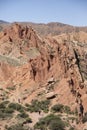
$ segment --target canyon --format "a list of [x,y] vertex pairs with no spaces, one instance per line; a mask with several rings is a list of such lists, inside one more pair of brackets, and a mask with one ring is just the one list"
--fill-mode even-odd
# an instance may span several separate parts
[[75,110],[76,104],[76,98],[77,91],[79,91],[84,108],[84,111],[87,112],[87,100],[86,102],[87,96],[87,33],[84,31],[79,31],[61,32],[63,33],[53,35],[53,32],[45,36],[44,34],[40,36],[40,32],[38,33],[33,27],[33,26],[21,23],[16,22],[11,24],[10,24],[3,29],[0,33],[0,98],[1,102],[7,100],[11,102],[19,103],[23,104],[30,103],[34,100],[40,100],[38,101],[47,100],[51,100],[51,105],[56,105],[54,104],[58,103],[69,106],[71,110]]

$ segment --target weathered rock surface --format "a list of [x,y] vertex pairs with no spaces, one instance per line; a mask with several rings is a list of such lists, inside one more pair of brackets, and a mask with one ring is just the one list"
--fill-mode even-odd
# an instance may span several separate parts
[[[37,98],[37,93],[43,88],[47,88],[48,90],[48,85],[45,85],[52,76],[55,80],[55,84],[53,84],[51,91],[53,91],[54,95],[57,94],[63,95],[57,97],[56,96],[56,101],[54,97],[54,103],[56,102],[57,98],[60,103],[66,104],[75,102],[75,93],[73,96],[70,85],[74,87],[73,88],[74,92],[76,92],[78,87],[82,96],[83,103],[86,107],[86,102],[87,94],[86,96],[87,78],[87,34],[82,32],[77,33],[63,34],[62,34],[58,36],[44,38],[43,40],[40,38],[32,28],[33,27],[22,26],[17,23],[14,23],[2,32],[0,32],[0,86],[4,88],[13,87],[15,86],[15,90],[9,97],[11,100],[16,97],[16,101],[20,97],[23,102],[27,102],[30,101],[35,98]],[[67,97],[69,93],[70,94],[69,103]],[[70,84],[70,83],[71,78],[73,82],[73,84]],[[80,87],[82,83],[83,85],[83,89],[81,88]],[[84,98],[84,94],[86,95]],[[74,107],[74,105],[70,107]],[[44,94],[46,97],[45,93]]]

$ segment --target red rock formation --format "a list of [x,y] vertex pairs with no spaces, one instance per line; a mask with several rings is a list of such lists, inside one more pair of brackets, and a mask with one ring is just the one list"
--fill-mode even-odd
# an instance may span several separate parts
[[[73,80],[73,88],[74,92],[76,91],[79,86],[80,82],[84,82],[86,80],[84,74],[80,69],[80,65],[82,65],[86,67],[80,59],[79,56],[82,57],[86,56],[86,51],[84,51],[84,47],[80,47],[84,44],[82,44],[75,40],[74,34],[70,34],[70,36],[65,34],[59,35],[61,36],[48,37],[43,40],[41,39],[31,27],[20,26],[18,23],[14,23],[2,32],[0,34],[0,72],[1,76],[0,77],[0,81],[6,83],[3,83],[3,87],[8,87],[9,83],[10,84],[16,85],[17,89],[17,92],[19,89],[20,93],[23,93],[25,89],[30,89],[28,90],[32,93],[27,95],[27,97],[26,101],[30,101],[34,96],[35,93],[37,93],[39,87],[40,90],[41,85],[37,85],[40,84],[45,84],[49,78],[53,75],[53,76],[56,80],[57,81],[61,81],[57,85],[55,90],[53,91],[57,92],[57,94],[61,93],[61,89],[63,89],[62,93],[63,95],[61,99],[60,100],[61,103],[65,103],[65,104],[69,103],[67,98],[62,98],[68,96],[68,94],[72,94],[71,95],[69,100],[72,102],[75,101],[75,97],[70,90],[70,84],[68,84],[68,81]],[[81,94],[85,93],[85,88],[84,90],[80,90]],[[79,39],[79,41],[81,40],[82,41],[84,39]],[[85,42],[84,45],[85,46],[87,45]],[[82,104],[85,104],[85,100],[84,103]],[[85,60],[86,62],[86,57]],[[65,87],[65,92],[64,90]]]

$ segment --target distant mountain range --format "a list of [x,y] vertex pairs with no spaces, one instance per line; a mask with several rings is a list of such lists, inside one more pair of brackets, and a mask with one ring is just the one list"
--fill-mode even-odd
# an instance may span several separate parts
[[37,32],[39,34],[42,36],[53,35],[58,35],[64,33],[79,32],[80,31],[87,32],[87,26],[83,27],[78,27],[66,24],[57,22],[51,22],[47,24],[41,23],[37,23],[25,22],[21,22],[21,24],[29,26],[32,26]]
[[[87,26],[82,27],[78,27],[66,24],[57,22],[51,22],[46,24],[42,23],[38,23],[28,22],[17,22],[19,23],[26,26],[27,25],[28,26],[32,26],[37,32],[40,36],[54,35],[58,35],[62,33],[65,33],[78,32],[80,31],[87,32]],[[0,20],[0,30],[2,30],[2,29],[10,24],[12,24],[6,21]]]
[[0,20],[0,24],[8,24],[9,22],[2,20]]

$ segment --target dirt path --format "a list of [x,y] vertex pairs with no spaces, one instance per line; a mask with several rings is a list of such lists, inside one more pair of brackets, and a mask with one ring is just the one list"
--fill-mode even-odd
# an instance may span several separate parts
[[42,118],[48,115],[50,113],[45,113],[41,112],[40,114],[37,112],[38,113],[34,112],[32,113],[29,114],[29,115],[33,122],[30,124],[28,125],[31,127],[32,127]]

